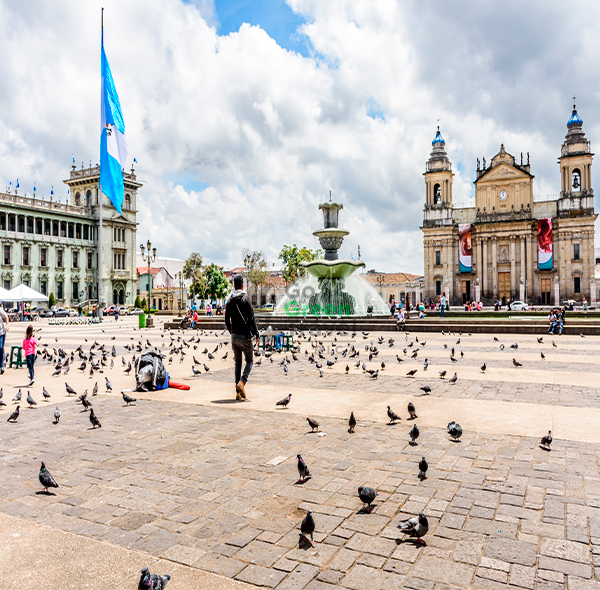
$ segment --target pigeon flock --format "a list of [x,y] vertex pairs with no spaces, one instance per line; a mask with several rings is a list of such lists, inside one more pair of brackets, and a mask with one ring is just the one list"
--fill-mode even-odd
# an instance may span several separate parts
[[[281,367],[284,377],[288,376],[292,364],[301,360],[301,342],[305,345],[306,360],[318,370],[320,379],[324,374],[323,367],[330,371],[343,359],[346,376],[356,369],[372,379],[377,379],[380,373],[386,370],[385,362],[377,358],[382,346],[394,347],[396,339],[380,337],[365,344],[365,354],[361,357],[362,349],[353,343],[358,333],[352,332],[349,343],[344,346],[336,340],[349,335],[345,332],[295,332],[295,345],[287,352],[269,350],[255,353],[257,367],[264,361]],[[208,364],[219,354],[221,360],[227,360],[228,352],[221,356],[218,350],[228,345],[228,341],[219,342],[211,353],[206,347],[200,352],[199,345],[206,332],[200,331],[188,338],[166,330],[161,336],[161,346],[153,346],[148,339],[132,338],[124,349],[133,355],[131,359],[121,358],[124,374],[129,376],[136,363],[136,357],[147,351],[159,352],[166,367],[178,359],[181,364],[189,354],[192,358],[192,379],[211,372]],[[39,360],[52,366],[51,376],[41,390],[43,402],[50,402],[53,380],[68,375],[72,363],[81,363],[75,368],[93,380],[94,373],[103,373],[114,368],[117,354],[115,346],[110,347],[95,341],[89,347],[81,344],[69,352],[61,348],[42,345],[37,353]],[[429,527],[426,515],[421,513],[400,523],[398,527],[405,538],[413,538],[421,545]],[[81,412],[87,412],[92,431],[103,426],[89,398],[87,389],[80,393],[65,381],[64,385],[67,395],[83,406]],[[403,356],[396,354],[397,363],[413,360],[419,361],[419,355],[425,349],[427,342],[417,338],[409,341],[409,333],[404,333]],[[165,588],[170,579],[169,575],[151,574],[148,568],[143,567],[137,589],[160,590]],[[20,407],[26,402],[28,408],[35,409],[38,405],[31,391],[19,389],[11,401],[16,404],[6,422],[17,423],[20,417]],[[300,525],[300,546],[306,544],[315,545],[314,536],[317,525],[312,511],[308,510]],[[358,496],[363,505],[360,511],[369,514],[373,511],[378,492],[372,487],[359,486]],[[48,490],[60,487],[42,461],[38,477],[43,490],[40,494],[53,494]],[[313,476],[301,454],[297,454],[298,484],[303,484]],[[451,442],[459,443],[464,431],[458,422],[452,421],[446,426]],[[424,455],[418,463],[417,479],[427,480],[428,464]],[[410,446],[417,446],[420,433],[418,425],[414,422],[408,434]],[[403,418],[387,405],[387,424],[391,426],[401,422]],[[463,350],[458,357],[455,350],[461,343],[460,336],[451,350],[450,361],[455,364],[466,357]],[[415,402],[408,401],[406,420],[413,421],[418,418]],[[541,438],[540,447],[550,452],[553,433],[549,432]],[[275,403],[277,408],[287,409],[293,399],[291,393]],[[457,371],[446,381],[447,370],[440,370],[439,379],[454,385],[458,379]],[[124,407],[134,406],[138,400],[121,390]],[[348,420],[348,434],[355,434],[357,421],[353,410]],[[306,417],[311,432],[320,432],[320,423],[313,417]],[[53,424],[59,425],[65,406],[61,409],[57,404],[53,414]],[[105,390],[109,393],[114,390],[108,376],[104,375]],[[419,388],[425,396],[432,393],[432,387],[426,383]],[[406,377],[414,379],[419,368],[412,368],[406,372]],[[429,371],[431,355],[423,360],[423,371]],[[94,381],[91,397],[99,395],[98,381]],[[516,368],[522,367],[523,363],[512,357],[512,365]],[[0,388],[0,409],[6,405]],[[479,369],[485,373],[489,366],[484,362]],[[369,332],[362,332],[363,340],[369,340]],[[509,346],[514,351],[518,351],[518,342]],[[281,361],[275,362],[275,354],[283,355]],[[325,343],[328,336],[334,336],[332,343]],[[543,338],[537,338],[538,343],[543,345]],[[378,363],[374,368],[366,363]],[[500,343],[500,350],[504,350],[504,345]]]

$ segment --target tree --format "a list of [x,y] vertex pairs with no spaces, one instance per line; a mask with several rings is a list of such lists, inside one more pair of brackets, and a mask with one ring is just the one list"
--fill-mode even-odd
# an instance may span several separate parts
[[146,298],[143,298],[141,302],[141,309],[148,311],[146,302]]
[[137,295],[135,300],[134,307],[137,308],[141,308],[142,306],[142,304],[139,295]]
[[305,247],[299,249],[295,243],[292,247],[284,245],[279,254],[279,258],[283,261],[284,265],[283,272],[283,277],[286,283],[293,283],[301,277],[305,275],[306,271],[299,263],[306,261],[306,262],[318,259],[322,257],[322,251],[318,249],[313,251]]
[[260,286],[261,292],[261,300],[262,298],[262,287],[266,284],[268,276],[267,265],[263,251],[250,251],[246,249],[244,252],[244,260],[248,275],[248,282],[255,286],[255,293],[257,300],[257,305],[260,305],[260,301],[258,301],[258,289]]
[[223,268],[213,263],[205,268],[203,274],[206,280],[206,292],[211,299],[223,299],[229,291],[230,287],[229,283],[223,272]]
[[192,280],[191,293],[193,299],[197,291],[197,286],[196,284],[202,274],[203,264],[203,257],[198,253],[192,252],[184,264],[183,273],[186,280]]
[[48,306],[50,308],[55,305],[56,301],[56,300],[54,295],[52,291],[49,296]]

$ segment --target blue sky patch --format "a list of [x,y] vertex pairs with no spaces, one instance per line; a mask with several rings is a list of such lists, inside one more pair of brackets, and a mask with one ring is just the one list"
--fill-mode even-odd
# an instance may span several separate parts
[[385,114],[381,106],[371,97],[367,102],[367,115],[374,119],[379,119],[385,122]]

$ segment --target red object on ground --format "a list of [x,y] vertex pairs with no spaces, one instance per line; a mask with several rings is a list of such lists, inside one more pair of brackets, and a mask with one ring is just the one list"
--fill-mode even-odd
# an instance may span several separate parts
[[181,390],[190,390],[190,386],[186,384],[178,383],[175,382],[171,380],[169,380],[169,388],[173,388]]

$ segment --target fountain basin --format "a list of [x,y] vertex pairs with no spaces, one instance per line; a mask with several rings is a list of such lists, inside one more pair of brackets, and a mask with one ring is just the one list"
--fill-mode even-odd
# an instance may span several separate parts
[[327,278],[337,278],[342,279],[347,277],[354,273],[359,268],[365,267],[364,261],[340,260],[315,260],[308,262],[301,262],[300,265],[306,268],[307,272],[318,279]]

